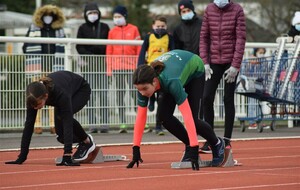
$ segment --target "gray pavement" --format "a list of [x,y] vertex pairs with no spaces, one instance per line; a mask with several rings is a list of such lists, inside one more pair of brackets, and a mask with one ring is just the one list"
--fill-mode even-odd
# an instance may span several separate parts
[[[280,127],[273,131],[269,129],[265,129],[261,134],[256,130],[248,130],[247,128],[245,132],[241,132],[239,128],[234,128],[233,135],[233,140],[243,139],[264,138],[282,138],[287,137],[300,138],[300,127],[289,128],[285,127]],[[132,130],[127,133],[120,134],[116,131],[111,131],[108,133],[102,133],[92,134],[97,145],[101,145],[104,146],[114,144],[131,144],[133,136]],[[33,135],[31,143],[30,148],[59,147],[63,145],[56,141],[55,135],[48,133],[50,132],[45,132],[39,135],[35,134]],[[21,133],[0,133],[0,150],[13,149],[19,149],[22,135]],[[163,142],[178,141],[174,136],[167,132],[166,132],[164,136],[158,136],[154,133],[148,133],[144,134],[142,143],[154,143]],[[214,130],[218,136],[223,136],[224,130],[223,128],[218,128]],[[199,137],[199,141],[203,141],[203,138]]]

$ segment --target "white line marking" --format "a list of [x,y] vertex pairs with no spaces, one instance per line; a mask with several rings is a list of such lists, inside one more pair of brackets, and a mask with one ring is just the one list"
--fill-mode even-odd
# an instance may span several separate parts
[[[74,184],[95,183],[102,182],[121,181],[134,180],[147,179],[160,178],[173,177],[194,176],[217,174],[224,174],[237,173],[266,171],[287,170],[296,169],[300,169],[300,167],[290,167],[288,168],[282,168],[262,169],[241,170],[231,171],[223,171],[203,172],[197,172],[182,174],[161,175],[150,176],[140,177],[134,176],[136,177],[120,178],[113,178],[97,180],[90,180],[78,181],[70,182],[50,183],[28,185],[12,186],[0,187],[0,189],[4,189],[23,188],[35,188],[49,186],[57,186]],[[230,188],[223,188],[224,190],[228,189],[232,189]],[[296,185],[300,184],[300,183],[293,183]],[[124,170],[129,170],[125,168],[124,168]],[[244,186],[243,186],[239,188],[244,188]],[[249,188],[253,186],[250,186],[246,188]],[[237,187],[233,187],[233,189],[235,188]]]
[[285,186],[289,186],[300,185],[300,183],[280,183],[282,184],[277,184],[263,185],[259,185],[247,186],[231,187],[224,188],[210,189],[202,189],[205,190],[225,190],[240,189],[251,189],[256,188],[271,187]]

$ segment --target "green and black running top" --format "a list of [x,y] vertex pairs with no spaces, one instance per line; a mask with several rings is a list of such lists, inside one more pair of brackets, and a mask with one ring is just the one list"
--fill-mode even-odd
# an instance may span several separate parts
[[[165,67],[158,77],[161,86],[161,90],[164,92],[170,93],[174,98],[177,104],[177,105],[181,105],[187,97],[187,94],[184,89],[185,85],[194,78],[200,77],[204,74],[205,70],[203,62],[199,56],[190,52],[182,50],[172,50],[164,54],[156,59],[164,63]],[[146,108],[148,101],[148,97],[142,96],[139,92],[139,98],[138,105]]]

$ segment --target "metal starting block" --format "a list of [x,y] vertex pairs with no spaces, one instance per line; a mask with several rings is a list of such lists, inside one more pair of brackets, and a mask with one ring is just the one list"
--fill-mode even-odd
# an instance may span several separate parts
[[[103,155],[103,153],[101,149],[101,147],[96,147],[94,151],[90,153],[86,159],[78,162],[84,164],[92,164],[105,162],[114,161],[128,161],[127,157],[124,155]],[[57,164],[61,163],[62,159],[62,157],[58,157],[55,159],[55,163]]]
[[[227,167],[240,166],[243,165],[236,160],[234,160],[232,154],[231,149],[225,149],[225,158],[223,162],[220,167]],[[183,169],[192,168],[191,162],[172,162],[171,164],[171,168],[176,169]],[[201,160],[199,156],[199,167],[211,167],[212,163],[212,161],[205,160]]]

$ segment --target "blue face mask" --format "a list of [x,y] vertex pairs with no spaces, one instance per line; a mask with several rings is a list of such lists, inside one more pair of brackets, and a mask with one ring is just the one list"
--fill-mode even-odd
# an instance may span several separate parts
[[194,12],[190,11],[192,12],[189,12],[185,14],[181,15],[182,20],[191,20],[194,16]]
[[296,30],[299,31],[300,31],[300,24],[296,24],[295,27]]
[[216,5],[217,6],[220,8],[222,8],[226,6],[229,2],[229,0],[214,0],[214,2]]

